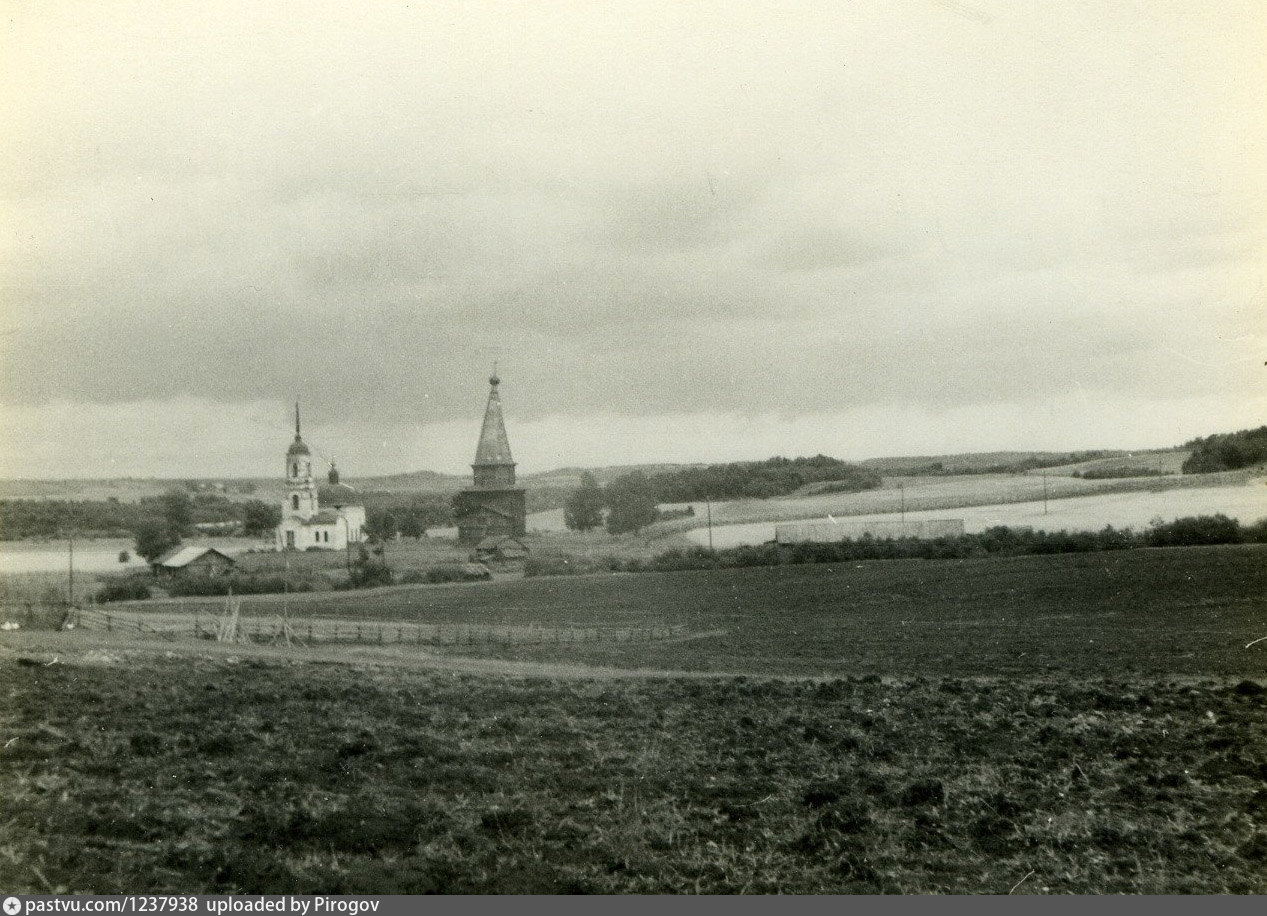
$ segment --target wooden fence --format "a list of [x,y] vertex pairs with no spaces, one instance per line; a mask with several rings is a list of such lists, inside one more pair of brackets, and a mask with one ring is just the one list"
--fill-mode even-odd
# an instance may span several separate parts
[[[444,646],[577,644],[582,643],[641,643],[679,638],[688,634],[686,625],[633,627],[623,626],[542,626],[534,624],[434,624],[306,618],[256,617],[239,619],[235,627],[239,641],[259,643],[294,642],[306,643],[403,644]],[[222,615],[142,613],[112,610],[97,606],[75,611],[67,623],[91,631],[171,639],[216,639],[221,630]]]

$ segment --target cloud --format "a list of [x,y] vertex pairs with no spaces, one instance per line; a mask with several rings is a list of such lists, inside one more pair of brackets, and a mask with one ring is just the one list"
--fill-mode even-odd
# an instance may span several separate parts
[[1267,68],[1251,36],[1262,33],[1262,11],[1240,7],[1132,9],[1094,4],[1095,28],[1075,9],[984,3],[897,10],[886,5],[755,7],[723,16],[703,5],[633,8],[374,5],[354,15],[333,4],[308,15],[245,4],[223,13],[173,3],[92,9],[57,4],[17,10],[3,32],[10,89],[0,96],[0,116],[16,127],[0,146],[0,404],[27,411],[63,404],[131,406],[179,398],[226,405],[303,399],[326,416],[359,416],[388,428],[462,422],[492,360],[499,359],[521,417],[809,416],[835,410],[961,410],[1108,395],[1174,404],[1205,397],[1246,398],[1255,390],[1246,355],[1262,350],[1262,266],[1267,254],[1267,119],[1260,104]]

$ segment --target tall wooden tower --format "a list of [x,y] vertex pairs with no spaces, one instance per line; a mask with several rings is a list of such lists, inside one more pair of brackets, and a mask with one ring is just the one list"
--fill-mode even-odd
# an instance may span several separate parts
[[473,485],[460,492],[455,499],[455,514],[461,543],[473,546],[488,538],[521,537],[526,533],[526,507],[525,490],[515,486],[515,464],[510,451],[499,393],[500,380],[495,372],[489,379],[490,390],[475,458],[473,465]]

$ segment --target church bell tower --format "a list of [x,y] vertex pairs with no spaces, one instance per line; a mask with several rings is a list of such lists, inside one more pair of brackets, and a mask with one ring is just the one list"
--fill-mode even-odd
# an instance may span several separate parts
[[310,450],[301,435],[299,405],[296,401],[295,410],[295,436],[286,453],[286,495],[282,510],[283,519],[295,519],[306,521],[312,518],[318,512],[318,490],[312,474],[312,458]]

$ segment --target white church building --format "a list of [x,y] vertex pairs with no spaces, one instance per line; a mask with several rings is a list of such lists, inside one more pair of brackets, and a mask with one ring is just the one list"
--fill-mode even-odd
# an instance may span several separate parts
[[351,487],[340,483],[337,468],[331,463],[327,485],[318,487],[313,476],[311,451],[301,437],[299,409],[296,404],[295,436],[286,453],[286,492],[282,508],[281,521],[276,530],[276,549],[280,551],[318,549],[344,550],[348,545],[363,541],[366,516],[364,504]]

